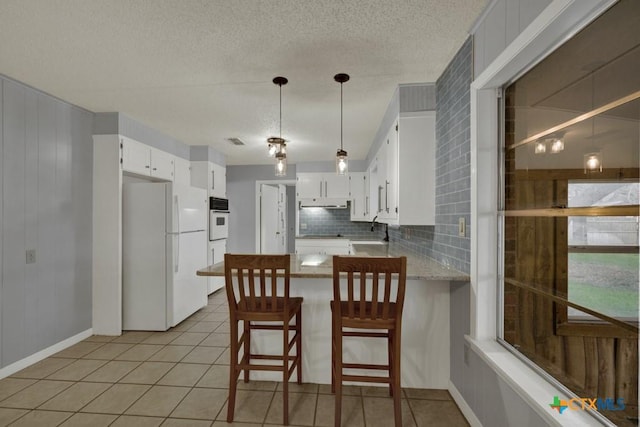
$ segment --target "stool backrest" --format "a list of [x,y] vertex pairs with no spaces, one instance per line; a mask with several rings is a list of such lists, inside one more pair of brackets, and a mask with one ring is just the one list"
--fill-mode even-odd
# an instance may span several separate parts
[[[251,311],[273,311],[286,310],[289,297],[290,275],[290,255],[225,254],[224,260],[226,293],[228,298],[230,310]],[[284,283],[282,293],[278,295],[278,278]],[[276,303],[278,296],[284,297],[284,308]]]
[[[338,315],[352,319],[371,320],[388,320],[392,314],[390,308],[390,303],[396,303],[395,313],[401,314],[404,301],[406,281],[406,257],[371,257],[333,256],[333,273],[334,301],[347,301],[347,313],[342,312],[341,304],[337,303],[334,308],[338,310]],[[346,297],[341,294],[341,283],[345,279],[347,288]],[[395,299],[392,298],[395,292]]]

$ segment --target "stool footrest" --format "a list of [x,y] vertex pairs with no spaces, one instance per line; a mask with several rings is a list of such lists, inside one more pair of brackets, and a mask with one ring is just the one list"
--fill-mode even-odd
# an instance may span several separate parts
[[390,384],[392,380],[388,377],[375,377],[360,375],[342,375],[342,381],[347,381],[368,382],[383,383]]
[[343,331],[341,336],[348,337],[362,337],[383,338],[388,338],[390,334],[386,333],[366,332],[361,332]]
[[366,364],[346,363],[342,363],[343,369],[361,369],[382,370],[389,370],[390,366],[389,365],[375,364]]

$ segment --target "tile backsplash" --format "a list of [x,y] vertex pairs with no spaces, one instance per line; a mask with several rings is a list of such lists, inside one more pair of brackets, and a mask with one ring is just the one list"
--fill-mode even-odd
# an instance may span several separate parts
[[384,236],[384,226],[379,224],[375,224],[373,233],[371,230],[371,222],[350,222],[350,207],[348,204],[347,208],[339,209],[330,209],[317,207],[309,208],[303,208],[299,210],[299,235],[344,236],[349,236],[370,237],[374,240]]

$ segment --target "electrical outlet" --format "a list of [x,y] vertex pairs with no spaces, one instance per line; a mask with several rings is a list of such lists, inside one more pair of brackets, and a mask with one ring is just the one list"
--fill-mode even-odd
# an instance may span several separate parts
[[464,217],[460,217],[458,221],[458,236],[461,237],[465,237],[466,233],[466,228],[465,219]]
[[31,249],[26,251],[26,263],[28,264],[32,264],[36,262],[36,253],[35,249]]

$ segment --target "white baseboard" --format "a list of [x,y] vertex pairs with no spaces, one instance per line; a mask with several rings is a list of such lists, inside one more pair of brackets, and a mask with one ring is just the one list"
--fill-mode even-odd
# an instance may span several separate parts
[[460,392],[457,389],[454,384],[450,380],[448,390],[451,395],[463,414],[466,419],[472,427],[482,427],[481,423],[473,411],[464,399]]
[[25,358],[15,362],[5,367],[0,369],[0,379],[4,378],[13,374],[48,357],[69,347],[89,337],[93,334],[93,329],[91,328],[55,344]]

